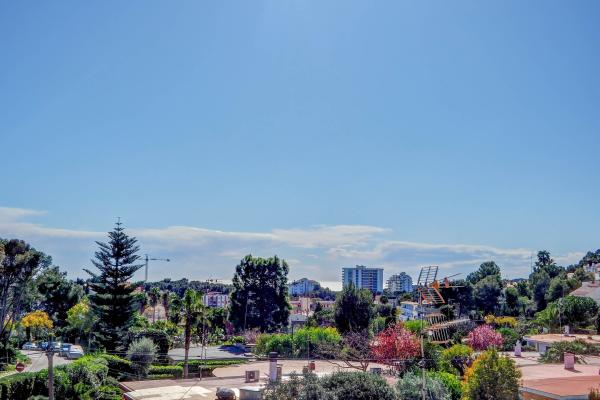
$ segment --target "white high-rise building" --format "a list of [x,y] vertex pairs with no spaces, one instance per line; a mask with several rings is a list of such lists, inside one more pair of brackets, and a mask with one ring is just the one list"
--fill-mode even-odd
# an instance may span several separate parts
[[350,268],[342,268],[342,278],[343,286],[345,287],[351,283],[358,288],[363,288],[371,290],[374,293],[381,293],[383,290],[383,268],[372,268],[357,265],[356,267]]
[[316,289],[319,285],[317,281],[312,280],[305,278],[304,278],[294,281],[288,285],[288,289],[291,296],[300,296],[308,294]]
[[411,276],[410,276],[404,272],[400,272],[402,273],[392,275],[387,281],[387,288],[389,292],[394,293],[401,292],[405,292],[409,293],[413,291],[413,285]]

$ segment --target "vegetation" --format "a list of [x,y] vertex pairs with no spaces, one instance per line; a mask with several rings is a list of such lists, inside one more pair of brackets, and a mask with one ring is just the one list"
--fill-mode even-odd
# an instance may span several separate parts
[[13,363],[15,352],[10,346],[9,340],[15,325],[13,319],[21,314],[30,283],[37,272],[50,264],[51,260],[44,254],[37,251],[23,241],[15,239],[9,240],[0,239],[0,370],[8,363]]
[[446,385],[444,380],[438,375],[434,374],[427,374],[425,377],[425,385],[423,385],[423,380],[420,372],[408,372],[400,379],[398,381],[396,385],[399,400],[419,400],[423,399],[423,391],[427,400],[452,400],[452,396],[450,391]]
[[148,338],[140,338],[142,339],[134,340],[129,346],[127,352],[127,359],[131,362],[133,367],[136,372],[139,379],[147,376],[149,368],[156,358],[156,354],[157,350],[156,346],[152,340]]
[[342,338],[335,328],[329,327],[322,328],[320,327],[309,327],[296,330],[293,334],[262,334],[257,337],[255,353],[265,355],[273,351],[278,352],[280,356],[287,357],[306,357],[311,352],[314,354],[316,347],[328,344],[337,346],[341,343]]
[[91,276],[90,286],[93,292],[89,295],[91,309],[97,318],[97,323],[94,329],[94,338],[102,348],[113,351],[124,346],[123,340],[126,336],[128,329],[132,326],[134,313],[134,297],[133,293],[135,289],[130,283],[132,276],[142,265],[134,263],[140,258],[136,253],[139,249],[136,239],[125,234],[122,224],[118,221],[113,231],[109,232],[109,243],[97,242],[99,249],[95,254],[94,266],[99,270],[99,274],[86,270]]
[[493,329],[490,325],[485,324],[477,327],[469,333],[468,338],[469,343],[472,348],[479,351],[487,350],[487,349],[492,347],[498,349],[502,347],[503,343],[503,338],[501,334]]
[[598,345],[590,344],[583,340],[579,339],[569,342],[557,342],[552,344],[540,358],[540,361],[546,363],[560,363],[564,362],[564,353],[568,352],[569,353],[574,353],[576,362],[582,362],[586,355],[600,355],[600,348]]
[[233,288],[230,298],[230,319],[237,330],[245,330],[249,328],[257,328],[262,332],[273,332],[287,325],[290,308],[287,298],[287,277],[289,269],[288,264],[276,256],[269,258],[254,257],[247,255],[238,264],[233,280]]
[[462,397],[466,400],[517,400],[519,397],[519,385],[520,371],[518,370],[514,361],[507,357],[501,355],[494,349],[482,353],[474,362],[472,366],[466,371]]
[[372,305],[373,301],[371,292],[366,289],[359,289],[349,283],[337,297],[334,308],[334,314],[335,324],[338,330],[341,334],[345,334],[349,332],[359,332],[367,330],[370,326],[374,313]]

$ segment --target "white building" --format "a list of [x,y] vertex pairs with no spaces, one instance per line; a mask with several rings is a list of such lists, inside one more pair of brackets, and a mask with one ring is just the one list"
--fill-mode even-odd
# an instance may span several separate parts
[[289,294],[292,296],[302,296],[310,293],[315,290],[319,286],[318,282],[304,278],[303,278],[298,280],[294,281],[288,285]]
[[343,286],[345,287],[352,283],[355,287],[368,289],[375,293],[381,293],[383,290],[383,268],[372,268],[357,265],[356,267],[350,268],[342,268],[342,278]]
[[224,308],[228,306],[229,302],[229,295],[219,292],[209,292],[203,295],[203,304],[207,307],[220,308]]
[[390,277],[387,281],[387,289],[392,293],[405,292],[409,293],[413,291],[412,279],[407,273],[402,272],[399,274],[395,274]]
[[422,304],[420,307],[418,302],[408,301],[404,301],[400,303],[398,319],[402,321],[416,320],[429,314],[434,313],[439,311],[433,308],[423,306]]

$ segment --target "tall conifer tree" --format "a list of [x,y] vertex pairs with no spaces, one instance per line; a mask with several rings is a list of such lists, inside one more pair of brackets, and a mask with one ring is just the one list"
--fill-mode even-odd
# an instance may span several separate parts
[[135,262],[140,258],[137,254],[139,247],[135,238],[127,236],[120,221],[115,224],[114,230],[108,233],[109,239],[108,243],[96,242],[100,249],[95,252],[95,257],[92,261],[93,265],[99,270],[99,274],[86,270],[92,277],[90,285],[91,290],[90,299],[90,307],[98,319],[94,337],[100,345],[108,350],[115,350],[120,347],[121,341],[130,326],[131,326],[135,309],[134,287],[130,281],[133,275],[142,265]]

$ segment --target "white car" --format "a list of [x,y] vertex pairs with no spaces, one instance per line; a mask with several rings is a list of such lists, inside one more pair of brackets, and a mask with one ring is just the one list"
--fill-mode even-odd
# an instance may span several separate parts
[[67,354],[67,358],[70,359],[76,359],[80,358],[84,356],[84,351],[82,347],[77,345],[72,345],[69,350]]
[[40,349],[38,345],[36,343],[32,342],[26,342],[22,347],[23,350],[38,350]]

